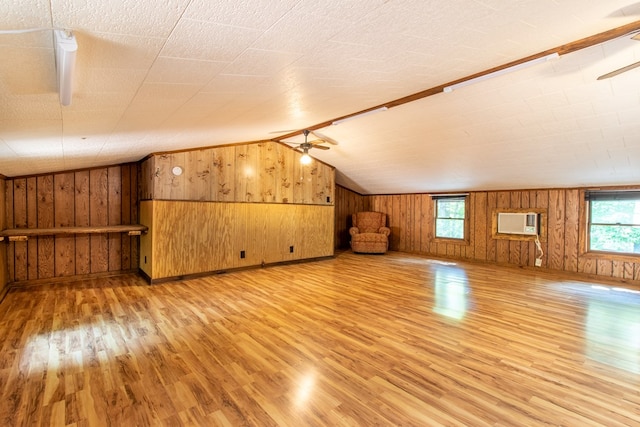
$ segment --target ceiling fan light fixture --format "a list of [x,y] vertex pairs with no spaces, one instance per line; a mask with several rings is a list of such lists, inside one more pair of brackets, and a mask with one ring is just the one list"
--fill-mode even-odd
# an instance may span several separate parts
[[311,157],[308,153],[308,151],[309,150],[305,149],[303,154],[300,158],[300,163],[304,165],[307,165],[311,163],[312,162],[312,158]]

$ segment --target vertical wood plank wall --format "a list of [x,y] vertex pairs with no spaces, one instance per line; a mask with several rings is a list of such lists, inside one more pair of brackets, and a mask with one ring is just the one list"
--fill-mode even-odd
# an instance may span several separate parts
[[370,197],[365,197],[342,186],[336,185],[335,190],[335,235],[334,242],[336,248],[349,248],[349,240],[350,242],[349,229],[352,224],[352,213],[369,210]]
[[353,210],[364,208],[387,213],[391,234],[390,249],[403,252],[417,253],[432,256],[479,261],[520,266],[533,266],[536,256],[536,245],[531,241],[499,240],[492,238],[492,213],[495,208],[545,208],[548,216],[547,235],[541,245],[544,252],[542,268],[559,271],[574,272],[626,280],[640,281],[640,263],[632,260],[620,260],[610,256],[581,255],[579,234],[584,210],[583,191],[579,189],[554,189],[511,191],[471,192],[468,197],[470,222],[469,244],[434,242],[433,199],[427,194],[413,194],[361,196],[339,187],[336,196],[336,233],[340,240],[336,245],[348,248],[348,234],[338,231],[338,227]]
[[[138,184],[137,163],[116,166],[27,177],[5,179],[3,196],[6,212],[2,217],[6,222],[4,228],[47,228],[54,227],[134,224],[138,222]],[[100,234],[32,237],[27,241],[10,242],[7,247],[8,282],[18,282],[99,273],[136,270],[138,265],[138,238],[119,233]]]
[[[7,246],[4,241],[0,243],[0,300],[2,299],[7,289],[8,280],[7,265],[6,261],[7,257]],[[6,201],[5,203],[6,196],[4,191],[0,191],[0,229],[6,228]],[[0,182],[1,188],[5,188],[6,181],[4,178],[0,178]]]
[[[154,154],[141,163],[140,200],[179,200],[233,202],[313,204],[322,205],[334,205],[335,172],[333,167],[315,160],[309,165],[301,165],[299,160],[300,154],[284,144],[267,141],[239,145],[225,146],[179,152]],[[175,166],[182,168],[182,174],[176,176],[172,171]]]

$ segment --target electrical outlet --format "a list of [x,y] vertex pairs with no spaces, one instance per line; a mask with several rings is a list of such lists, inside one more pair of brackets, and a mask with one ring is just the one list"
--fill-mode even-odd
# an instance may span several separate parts
[[294,252],[294,246],[290,246],[289,250],[291,254],[292,253]]
[[246,255],[244,250],[243,250],[241,251],[240,252],[240,258],[243,259],[244,259]]
[[535,260],[535,266],[537,267],[541,267],[542,265],[542,259],[539,259],[539,258]]

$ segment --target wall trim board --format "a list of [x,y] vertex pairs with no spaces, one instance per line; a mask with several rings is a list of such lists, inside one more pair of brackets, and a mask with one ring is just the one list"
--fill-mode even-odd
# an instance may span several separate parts
[[8,284],[7,289],[21,289],[52,284],[59,284],[76,282],[91,279],[98,279],[133,274],[138,274],[138,268],[125,270],[93,273],[59,277],[12,282]]
[[266,263],[263,265],[257,265],[238,267],[234,267],[226,269],[204,272],[171,277],[166,277],[155,279],[153,279],[142,270],[139,270],[139,274],[151,285],[161,284],[170,282],[190,280],[205,277],[227,274],[242,271],[248,271],[279,266],[292,265],[296,264],[316,262],[335,258],[335,254],[333,255],[297,260],[282,261],[278,262]]

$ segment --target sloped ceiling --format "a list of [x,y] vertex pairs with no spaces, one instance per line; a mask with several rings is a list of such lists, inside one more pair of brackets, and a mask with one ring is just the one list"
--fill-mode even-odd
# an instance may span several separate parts
[[[0,4],[0,30],[55,27],[73,30],[79,44],[72,105],[60,106],[56,86],[52,31],[0,35],[0,175],[17,176],[137,161],[149,153],[285,137],[286,141],[301,142],[291,131],[312,128],[340,143],[327,151],[312,150],[311,155],[336,167],[338,183],[365,194],[640,184],[640,68],[600,82],[597,76],[640,60],[640,43],[627,34],[571,52],[550,61],[442,94],[442,85],[623,26],[640,30],[640,3],[627,0],[592,1],[576,0],[379,0],[357,1],[327,0],[165,0],[91,0],[87,1],[5,0]],[[430,89],[441,88],[433,94],[333,126],[331,121]]]

